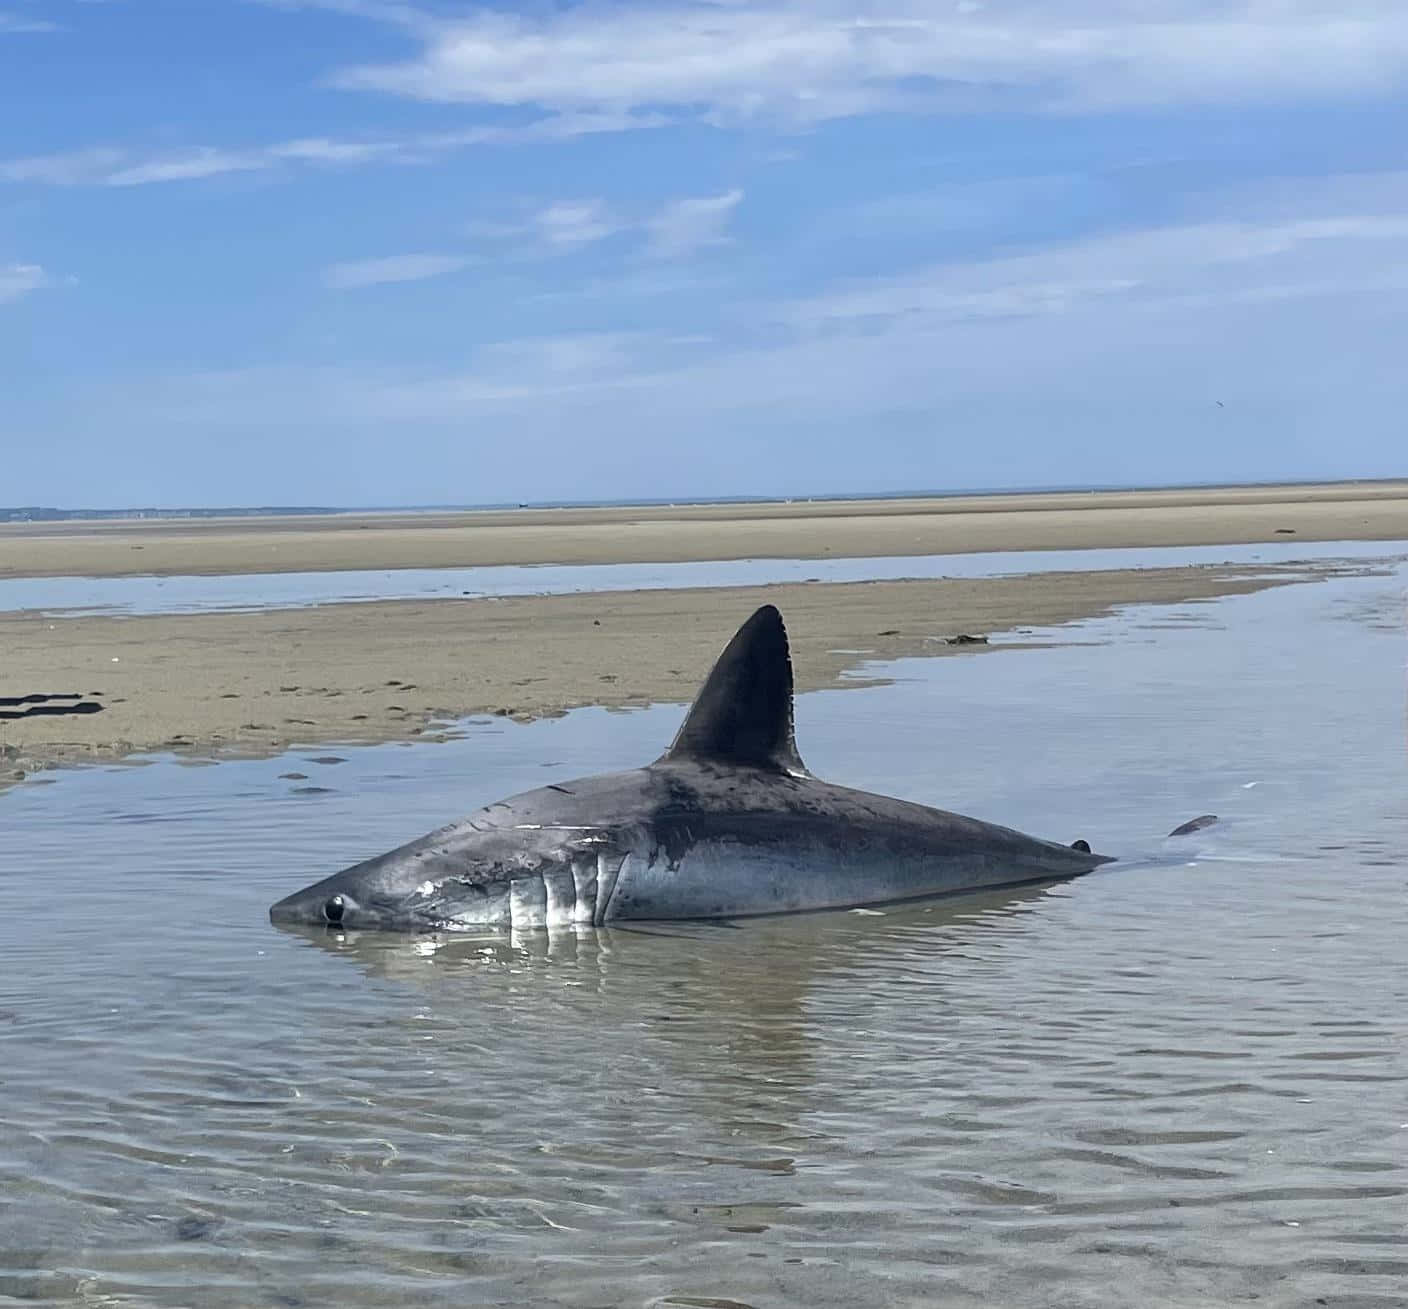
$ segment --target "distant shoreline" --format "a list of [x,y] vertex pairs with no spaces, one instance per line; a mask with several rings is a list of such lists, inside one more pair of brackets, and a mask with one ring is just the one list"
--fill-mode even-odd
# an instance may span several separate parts
[[1094,486],[1049,486],[1006,488],[927,489],[882,492],[742,495],[692,498],[679,496],[616,500],[561,500],[381,506],[376,505],[156,506],[69,509],[59,506],[0,506],[0,524],[200,521],[257,518],[364,516],[373,517],[544,510],[689,508],[719,506],[746,506],[972,499],[1013,496],[1125,494],[1143,492],[1263,491],[1279,489],[1394,486],[1404,484],[1402,478],[1348,478],[1329,482],[1313,479],[1242,482],[1196,482],[1157,484],[1106,484]]
[[0,524],[0,577],[218,575],[503,565],[657,563],[716,560],[904,557],[998,551],[1248,544],[1267,541],[1408,540],[1408,480],[1193,489],[1024,493],[884,499],[809,500],[399,513],[348,513],[226,518],[69,521]]
[[[0,615],[0,697],[77,693],[103,706],[97,713],[26,716],[0,725],[0,780],[47,764],[160,750],[268,754],[297,743],[431,739],[468,712],[529,718],[584,705],[631,706],[689,698],[721,643],[753,607],[765,600],[780,604],[799,643],[799,687],[847,686],[865,661],[951,652],[948,640],[1076,621],[1125,604],[1181,602],[1249,591],[1324,574],[1325,565],[1196,566],[888,582],[820,583],[559,595],[390,601],[247,613],[48,619],[35,610]],[[216,575],[510,565],[900,557],[986,552],[1295,542],[1320,560],[1334,552],[1313,542],[1408,540],[1408,482],[877,500],[240,519],[0,525],[0,577]]]

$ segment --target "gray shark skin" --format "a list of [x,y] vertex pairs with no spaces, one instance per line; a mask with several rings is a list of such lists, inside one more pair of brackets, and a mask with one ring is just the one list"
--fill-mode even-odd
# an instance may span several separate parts
[[668,752],[648,767],[548,786],[492,804],[459,822],[324,879],[272,905],[270,917],[277,924],[408,931],[585,926],[644,920],[721,919],[863,906],[1074,877],[1110,861],[1079,842],[1067,847],[961,815],[819,781],[804,766],[794,745],[791,658],[781,615],[771,605],[762,607],[740,628],[713,668]]

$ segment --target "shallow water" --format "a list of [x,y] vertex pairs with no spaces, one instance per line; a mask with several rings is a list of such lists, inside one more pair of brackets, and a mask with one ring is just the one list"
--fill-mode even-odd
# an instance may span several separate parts
[[[1075,883],[863,914],[826,914],[721,926],[436,942],[280,933],[263,916],[276,896],[510,791],[652,757],[681,716],[674,706],[627,714],[589,710],[533,725],[470,723],[465,739],[189,767],[176,761],[76,772],[0,795],[0,885],[0,1299],[109,1305],[1207,1305],[1400,1305],[1408,1267],[1408,776],[1404,753],[1403,574],[1328,581],[1173,608],[1139,609],[1050,635],[1072,645],[894,665],[895,685],[809,694],[797,706],[802,753],[822,775],[959,809],[1125,857]],[[1160,840],[1177,822],[1207,810],[1223,821],[1185,841]]]
[[1375,559],[1402,551],[1403,543],[1370,542],[1308,543],[1285,542],[1256,545],[1056,551],[996,552],[949,555],[827,559],[759,559],[638,564],[482,566],[462,568],[336,571],[198,576],[73,577],[0,579],[0,611],[37,611],[49,617],[256,611],[390,600],[423,600],[731,586],[756,586],[808,581],[847,582],[890,579],[969,578],[1056,571],[1088,571],[1230,563],[1287,563],[1308,558]]

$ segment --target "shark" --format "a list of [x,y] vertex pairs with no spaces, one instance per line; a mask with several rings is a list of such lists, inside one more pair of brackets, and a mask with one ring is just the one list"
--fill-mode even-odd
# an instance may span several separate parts
[[777,608],[764,604],[743,623],[716,661],[667,751],[646,767],[556,783],[490,804],[460,821],[322,879],[274,904],[268,912],[276,925],[432,933],[605,927],[612,923],[729,919],[863,907],[1077,877],[1111,861],[1080,840],[1064,845],[956,813],[821,780],[804,765],[795,741],[793,668],[785,624]]

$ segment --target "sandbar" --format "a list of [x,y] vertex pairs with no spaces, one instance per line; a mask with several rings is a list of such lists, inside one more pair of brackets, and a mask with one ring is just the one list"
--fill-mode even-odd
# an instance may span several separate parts
[[[800,690],[853,684],[868,661],[1008,649],[1008,643],[948,645],[958,635],[987,636],[1074,622],[1126,604],[1191,602],[1320,576],[1333,564],[1276,567],[1180,567],[1049,573],[972,580],[874,581],[545,596],[390,601],[238,614],[47,618],[37,612],[0,613],[0,697],[74,693],[102,704],[101,712],[0,718],[0,785],[47,766],[174,750],[212,756],[276,753],[293,745],[435,738],[475,713],[527,719],[590,704],[621,708],[689,700],[734,627],[765,600],[781,606],[792,634]],[[488,565],[904,556],[990,551],[1408,539],[1408,481],[1339,484],[746,504],[0,524],[0,577],[180,575]]]
[[1072,622],[1133,603],[1177,604],[1306,580],[1334,568],[1312,568],[1181,567],[940,580],[791,584],[774,586],[344,604],[257,613],[53,619],[32,612],[0,614],[0,694],[61,693],[92,697],[104,706],[99,714],[0,720],[0,786],[46,767],[155,751],[177,751],[208,756],[275,754],[293,745],[442,738],[460,718],[480,713],[525,720],[589,704],[625,708],[691,699],[723,643],[758,604],[771,601],[783,610],[791,635],[799,690],[865,683],[868,662],[912,655],[965,655],[1011,647],[947,642]]
[[1408,538],[1408,481],[1286,486],[982,496],[856,501],[801,501],[730,505],[660,506],[314,516],[0,524],[0,577],[189,575],[534,564],[638,563],[759,558],[828,558],[929,555],[992,551],[1209,545],[1275,541],[1401,540]]

